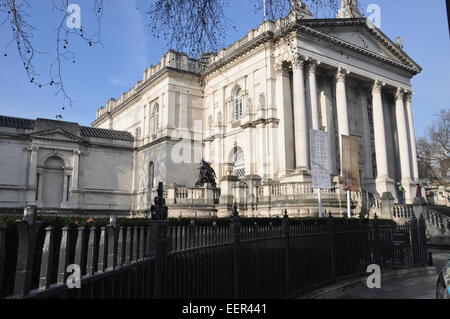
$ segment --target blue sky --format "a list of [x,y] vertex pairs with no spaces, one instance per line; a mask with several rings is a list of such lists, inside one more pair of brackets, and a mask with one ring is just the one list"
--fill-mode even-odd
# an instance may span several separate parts
[[[142,78],[142,72],[150,65],[157,63],[162,55],[167,49],[164,42],[153,38],[146,21],[146,14],[135,9],[143,7],[144,0],[110,0],[106,2],[101,34],[102,45],[92,47],[72,36],[69,40],[69,49],[76,51],[76,64],[68,60],[63,66],[63,76],[66,89],[75,102],[62,113],[64,120],[89,125],[95,118],[95,111],[111,97],[118,97]],[[393,40],[397,35],[402,37],[406,52],[425,70],[413,79],[413,87],[415,94],[413,101],[413,109],[417,136],[421,136],[426,128],[434,119],[433,115],[441,109],[450,108],[450,48],[445,1],[435,0],[426,2],[417,0],[366,0],[361,3],[363,8],[372,2],[381,6],[381,30]],[[0,114],[28,118],[44,117],[55,118],[63,104],[62,95],[55,96],[55,90],[51,87],[40,88],[30,85],[13,46],[5,51],[5,46],[9,35],[4,27],[0,27]],[[44,75],[48,74],[49,63],[53,54],[56,36],[54,30],[58,21],[58,15],[51,11],[50,0],[31,2],[33,7],[29,12],[32,22],[38,27],[35,33],[35,46],[44,53],[35,61],[40,73]],[[227,45],[238,39],[261,22],[262,12],[255,13],[253,1],[230,0],[226,11],[237,27],[227,35]],[[85,30],[92,31],[95,25],[91,15],[91,0],[72,0],[82,8],[82,20]],[[5,52],[9,55],[4,57]]]

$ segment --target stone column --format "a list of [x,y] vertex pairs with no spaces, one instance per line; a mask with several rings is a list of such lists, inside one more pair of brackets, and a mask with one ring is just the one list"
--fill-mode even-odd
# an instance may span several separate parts
[[308,116],[306,100],[304,72],[305,58],[299,54],[292,60],[293,74],[293,88],[295,135],[295,147],[296,169],[299,173],[306,174],[309,170],[309,133]]
[[275,65],[276,77],[276,93],[278,116],[280,120],[278,132],[279,170],[279,176],[285,176],[293,170],[294,166],[293,141],[293,132],[292,111],[289,75],[288,71],[284,65],[280,63]]
[[336,103],[338,123],[339,141],[340,150],[341,176],[342,174],[342,139],[342,135],[350,136],[350,133],[348,110],[346,92],[346,82],[345,84],[346,77],[350,72],[342,68],[339,68],[336,75]]
[[362,116],[364,132],[363,142],[364,140],[365,162],[365,177],[369,179],[373,179],[373,164],[372,160],[371,137],[371,133],[369,120],[368,113],[368,109],[367,96],[365,95],[366,91],[365,89],[361,88],[360,101],[362,108]]
[[414,180],[418,180],[419,178],[418,170],[417,157],[417,153],[416,142],[414,126],[412,111],[412,107],[411,103],[413,92],[409,91],[406,94],[406,106],[408,121],[409,135],[410,139],[411,153],[411,158],[413,170],[413,176]]
[[317,130],[321,129],[320,128],[319,119],[319,106],[317,96],[317,88],[316,71],[317,67],[320,63],[315,60],[311,60],[308,67],[309,75],[310,91],[311,107],[312,125],[312,129]]
[[331,172],[335,175],[340,175],[336,166],[337,161],[336,160],[336,142],[337,144],[335,129],[335,121],[334,117],[335,117],[332,99],[332,94],[331,81],[324,81],[323,91],[321,93],[321,103],[325,104],[325,109],[322,114],[322,118],[326,117],[326,126],[329,137],[330,157]]
[[372,101],[373,109],[374,135],[376,156],[377,172],[377,189],[380,194],[390,191],[388,189],[387,182],[389,181],[388,170],[388,159],[387,155],[386,134],[385,127],[383,106],[381,93],[384,84],[376,80],[373,87],[372,93],[373,103]]
[[406,118],[404,100],[405,94],[404,89],[398,88],[395,95],[396,102],[395,106],[398,140],[399,150],[400,164],[402,179],[402,184],[405,189],[405,197],[407,203],[411,203],[414,197],[412,194],[412,186],[410,158],[409,144],[407,126]]

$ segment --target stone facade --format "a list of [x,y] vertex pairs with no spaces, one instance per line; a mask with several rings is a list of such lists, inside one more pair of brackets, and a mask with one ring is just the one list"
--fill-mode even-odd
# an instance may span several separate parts
[[133,171],[133,136],[127,132],[120,132],[79,126],[79,124],[45,119],[29,120],[0,116],[0,161],[1,165],[0,184],[0,209],[6,212],[29,205],[36,205],[41,212],[54,213],[77,211],[77,214],[93,214],[97,212],[101,214],[111,211],[128,214],[132,203],[131,190]]
[[[90,145],[91,136],[76,149],[77,142],[61,142],[72,155],[60,155],[75,164],[76,154],[81,154],[79,183],[94,192],[83,194],[83,199],[77,199],[81,208],[92,207],[86,201],[101,196],[100,204],[109,196],[113,196],[115,209],[127,206],[129,210],[144,211],[149,208],[154,188],[160,180],[167,185],[167,201],[175,215],[226,215],[235,200],[248,215],[278,215],[285,206],[298,215],[311,215],[317,210],[310,184],[309,129],[329,131],[334,189],[325,194],[325,206],[331,212],[339,212],[346,197],[339,181],[341,135],[358,136],[360,144],[359,161],[362,188],[380,198],[388,192],[397,197],[395,183],[401,183],[406,190],[406,202],[411,204],[414,197],[414,181],[418,179],[415,140],[411,104],[411,78],[422,70],[402,49],[364,18],[312,19],[305,8],[276,21],[266,21],[229,47],[195,60],[172,50],[166,53],[158,64],[146,69],[140,82],[117,99],[111,99],[98,110],[92,126],[97,129],[124,131],[134,136],[134,142],[108,139],[105,146]],[[36,186],[33,155],[41,166],[45,153],[21,150],[26,147],[32,148],[34,135],[30,134],[27,140],[15,141],[8,137],[2,137],[0,146],[17,149],[13,163],[9,154],[5,160],[19,175],[11,180],[0,181],[1,192],[10,192],[11,199],[3,201],[6,195],[1,195],[2,205],[30,202],[33,192],[28,188]],[[197,166],[202,159],[210,162],[217,175],[219,189],[193,187],[198,177]],[[116,170],[116,164],[123,168],[110,176],[105,170]],[[4,190],[6,185],[17,185],[17,190]],[[22,169],[14,164],[20,160]]]

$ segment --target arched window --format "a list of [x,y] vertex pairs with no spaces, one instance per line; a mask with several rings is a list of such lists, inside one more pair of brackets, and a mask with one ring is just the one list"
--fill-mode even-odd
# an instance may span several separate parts
[[154,185],[154,165],[152,161],[149,163],[148,174],[148,187],[151,189],[153,189]]
[[240,87],[238,86],[234,89],[233,100],[233,118],[234,120],[238,120],[242,117],[243,111],[242,92]]
[[233,170],[233,175],[238,176],[236,177],[243,178],[245,175],[245,158],[243,150],[239,147],[235,147],[233,150],[232,157],[232,162],[234,163]]
[[156,132],[159,128],[160,124],[159,117],[159,104],[155,104],[154,108],[153,109],[153,131]]

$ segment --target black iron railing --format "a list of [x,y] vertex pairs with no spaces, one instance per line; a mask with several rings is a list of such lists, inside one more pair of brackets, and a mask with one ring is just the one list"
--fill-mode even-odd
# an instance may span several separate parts
[[[0,291],[3,297],[14,298],[122,298],[126,299],[147,298],[287,298],[341,278],[365,273],[368,265],[377,263],[384,269],[391,269],[427,265],[427,252],[424,219],[413,219],[406,225],[396,225],[393,221],[379,220],[335,218],[331,217],[311,220],[291,219],[286,215],[278,220],[264,220],[251,224],[240,218],[236,205],[230,223],[219,225],[215,222],[201,226],[192,221],[190,225],[170,225],[164,212],[143,226],[127,227],[111,224],[106,227],[98,227],[70,229],[66,227],[57,232],[52,226],[41,230],[41,222],[32,220],[17,221],[18,233],[17,260],[14,273],[6,270],[6,227],[0,227]],[[70,288],[66,282],[73,280],[74,275],[67,271],[71,263],[80,267],[81,288]],[[13,282],[12,286],[8,289],[6,282]]]

